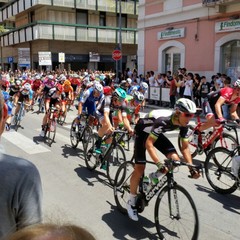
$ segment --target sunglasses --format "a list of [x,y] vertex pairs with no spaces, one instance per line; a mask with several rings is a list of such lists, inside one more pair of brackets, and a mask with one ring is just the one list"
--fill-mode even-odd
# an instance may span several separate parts
[[184,116],[185,117],[189,118],[193,118],[194,116],[194,114],[190,113],[188,113],[182,112]]

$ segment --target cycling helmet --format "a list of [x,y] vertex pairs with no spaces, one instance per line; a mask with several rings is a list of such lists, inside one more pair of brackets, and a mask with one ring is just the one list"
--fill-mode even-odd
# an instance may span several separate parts
[[20,80],[16,80],[15,84],[18,85],[22,84],[21,83],[21,81]]
[[127,85],[126,87],[127,81],[126,80],[122,80],[120,83],[120,88],[124,89],[126,92],[127,89]]
[[196,106],[194,102],[189,99],[185,98],[181,98],[179,99],[178,99],[175,105],[175,109],[177,109],[181,111],[181,112],[192,113],[196,113]]
[[131,78],[127,78],[126,82],[130,85],[131,85],[132,81],[132,79]]
[[234,87],[240,88],[240,79],[237,79],[235,83],[234,82]]
[[133,99],[139,102],[142,102],[144,100],[144,96],[141,92],[137,91],[134,91],[133,94]]
[[40,75],[36,75],[35,79],[38,80],[42,79],[41,78],[41,76]]
[[29,83],[25,83],[27,84],[24,84],[23,89],[27,91],[30,91],[31,89],[31,85]]
[[59,83],[57,84],[56,85],[56,89],[61,92],[63,91],[63,88],[61,84]]
[[119,84],[117,83],[113,83],[112,86],[113,91],[114,90],[119,87]]
[[142,82],[140,85],[140,86],[145,92],[148,88],[148,84],[146,82]]
[[66,76],[61,76],[60,80],[61,79],[63,81],[65,81],[67,79]]
[[117,88],[113,93],[113,97],[117,97],[120,101],[124,100],[126,97],[127,96],[126,91],[121,88]]
[[[65,80],[64,83],[64,85],[70,86],[71,84],[72,83],[68,80]],[[62,80],[63,80],[63,79],[62,78]]]
[[105,86],[104,88],[103,86],[103,91],[104,95],[111,95],[112,93],[112,88],[109,86]]
[[94,87],[94,89],[101,93],[103,93],[103,86],[101,84],[97,83],[96,83]]
[[53,75],[48,75],[48,79],[51,80],[55,79],[54,78]]

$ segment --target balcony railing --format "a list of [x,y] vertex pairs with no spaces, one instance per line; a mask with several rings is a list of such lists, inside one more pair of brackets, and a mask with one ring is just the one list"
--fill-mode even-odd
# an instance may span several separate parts
[[229,5],[237,3],[239,3],[239,0],[203,0],[202,3],[203,1],[203,5],[208,6],[223,5]]
[[[38,21],[36,22],[8,32],[1,35],[1,42],[2,46],[8,46],[25,42],[43,39],[50,40],[78,41],[89,42],[114,43],[115,45],[118,41],[119,28],[111,28],[94,26],[82,25],[74,24],[54,23],[43,21]],[[137,44],[137,30],[128,28],[122,28],[121,32],[122,34],[122,44]]]
[[[118,7],[119,1],[117,0],[31,0],[33,1],[27,0],[13,0],[8,4],[4,6],[0,9],[0,23],[8,19],[13,16],[31,8],[38,5],[46,5],[59,7],[70,8],[99,11],[114,12],[112,13],[119,12],[119,5]],[[121,2],[121,8],[122,14],[129,14],[138,15],[138,5],[139,5],[138,1],[129,1],[127,2]]]

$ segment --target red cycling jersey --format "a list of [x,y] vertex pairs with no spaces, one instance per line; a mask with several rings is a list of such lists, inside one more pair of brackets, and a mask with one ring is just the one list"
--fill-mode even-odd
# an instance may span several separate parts
[[236,97],[235,99],[232,99],[232,97],[234,89],[230,87],[227,87],[220,89],[219,95],[224,98],[226,102],[224,103],[229,104],[236,104],[240,103],[240,97]]

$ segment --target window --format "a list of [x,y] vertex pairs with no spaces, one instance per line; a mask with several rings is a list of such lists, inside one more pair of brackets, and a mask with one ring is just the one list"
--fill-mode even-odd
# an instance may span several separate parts
[[104,12],[100,12],[99,19],[99,26],[106,26],[106,13]]
[[240,63],[240,40],[234,40],[223,45],[222,48],[222,72],[226,74],[231,77],[234,82],[240,75],[240,71],[239,69]]
[[[127,28],[127,15],[125,14],[121,14],[121,27],[123,28]],[[119,26],[119,14],[117,14],[117,20],[116,18],[117,22],[117,26]]]
[[77,10],[76,15],[76,19],[77,17],[76,22],[77,24],[88,25],[88,13],[87,11]]

